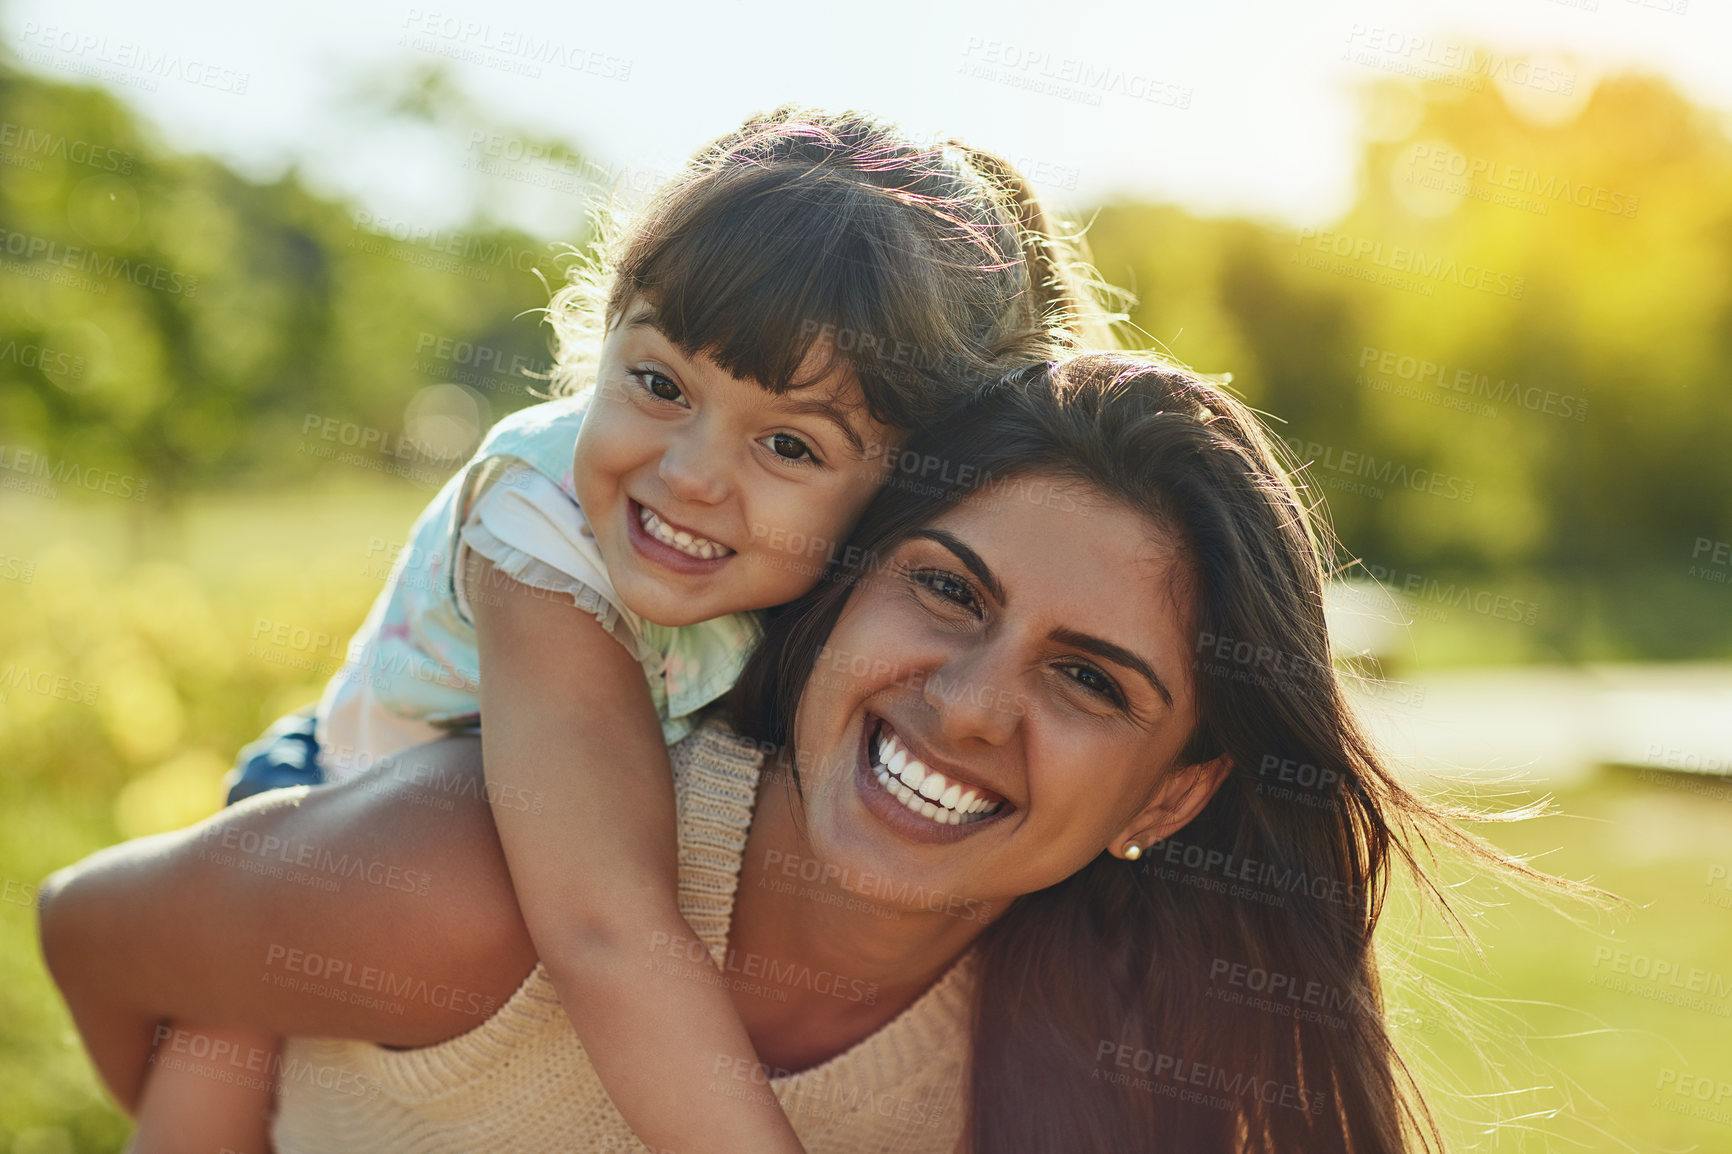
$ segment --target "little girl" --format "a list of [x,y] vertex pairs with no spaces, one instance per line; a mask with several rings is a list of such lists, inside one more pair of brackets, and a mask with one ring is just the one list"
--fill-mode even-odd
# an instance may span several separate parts
[[[666,747],[690,731],[696,713],[731,687],[759,634],[756,613],[808,591],[884,476],[888,450],[982,382],[1017,364],[1058,356],[1096,313],[1072,263],[1022,179],[999,158],[956,145],[920,146],[867,117],[785,108],[755,119],[700,152],[614,249],[606,292],[592,269],[554,296],[559,392],[594,386],[506,417],[427,509],[319,706],[315,733],[282,734],[250,763],[280,769],[287,748],[330,781],[484,716],[487,788],[526,925],[583,1045],[620,1113],[647,1146],[681,1152],[801,1150],[793,1128],[775,1102],[704,1093],[720,1061],[758,1061],[744,1026],[710,962],[647,966],[651,943],[695,939],[679,908],[673,790]],[[270,1096],[159,1068],[141,1098],[135,1151],[265,1150]],[[245,1051],[274,1053],[275,1042],[235,1028],[179,1024]]]

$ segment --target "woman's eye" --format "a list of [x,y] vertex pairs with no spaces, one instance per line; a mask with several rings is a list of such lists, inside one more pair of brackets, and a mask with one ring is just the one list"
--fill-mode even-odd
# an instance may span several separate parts
[[1072,679],[1089,691],[1117,705],[1123,706],[1124,702],[1123,696],[1115,682],[1099,670],[1087,665],[1069,665],[1064,668]]
[[809,460],[815,463],[816,458],[809,446],[797,436],[787,433],[775,433],[761,441],[780,458],[791,461]]
[[962,607],[972,609],[976,608],[977,604],[973,589],[965,580],[949,572],[927,570],[913,574],[914,580],[938,596]]
[[683,393],[678,384],[663,374],[648,369],[632,373],[648,392],[659,399],[677,403],[684,400]]

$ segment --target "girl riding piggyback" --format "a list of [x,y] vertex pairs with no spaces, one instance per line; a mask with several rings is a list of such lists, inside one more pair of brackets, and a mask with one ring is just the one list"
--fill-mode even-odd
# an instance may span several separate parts
[[[758,1062],[747,1028],[713,961],[645,964],[651,942],[699,937],[678,905],[674,792],[666,746],[689,733],[696,713],[730,689],[760,635],[757,612],[792,600],[816,585],[824,565],[810,543],[842,541],[887,474],[895,446],[1009,368],[1054,358],[1105,333],[1081,269],[1025,182],[1000,158],[956,144],[922,145],[865,116],[781,108],[708,145],[550,304],[557,341],[556,398],[506,417],[425,511],[310,724],[282,723],[253,748],[231,798],[272,787],[287,764],[311,780],[331,780],[482,718],[488,792],[525,923],[579,1038],[620,1114],[647,1146],[680,1151],[801,1151],[800,1139],[773,1097],[739,1098],[704,1092],[720,1062]],[[162,1069],[145,1086],[136,1150],[265,1149],[270,1094],[207,1083]],[[276,1046],[234,1022],[198,1026],[255,1050]]]

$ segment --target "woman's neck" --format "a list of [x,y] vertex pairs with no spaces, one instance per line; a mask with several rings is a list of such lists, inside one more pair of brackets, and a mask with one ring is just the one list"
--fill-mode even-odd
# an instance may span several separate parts
[[769,762],[761,778],[731,922],[727,963],[734,999],[762,1060],[775,1069],[799,1070],[821,1062],[870,1035],[913,1002],[968,948],[987,922],[882,905],[848,889],[819,863],[795,818],[796,799],[791,777],[779,762]]

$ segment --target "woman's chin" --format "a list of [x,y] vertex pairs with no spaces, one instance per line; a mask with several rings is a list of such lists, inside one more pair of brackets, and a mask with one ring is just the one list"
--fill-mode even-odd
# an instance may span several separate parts
[[820,863],[813,871],[826,887],[845,891],[871,904],[902,912],[947,911],[951,905],[972,910],[984,905],[976,898],[950,897],[953,892],[974,887],[962,884],[972,872],[971,864],[980,860],[977,849],[962,850],[963,845],[992,832],[987,822],[953,825],[920,815],[892,794],[880,780],[868,752],[875,727],[870,720],[842,749],[846,751],[821,763],[835,770],[818,777],[809,770],[801,772],[806,796],[806,834],[813,857]]

